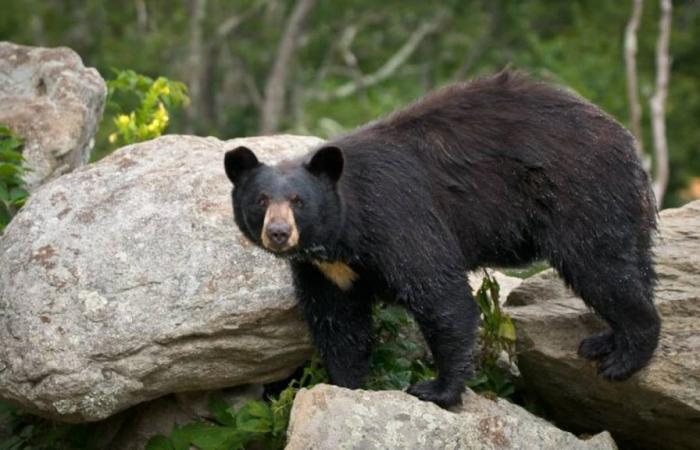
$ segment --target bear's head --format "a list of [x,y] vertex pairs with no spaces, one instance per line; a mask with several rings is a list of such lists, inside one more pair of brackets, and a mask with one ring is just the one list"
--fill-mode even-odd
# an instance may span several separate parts
[[224,162],[226,174],[233,184],[232,196],[235,221],[246,237],[256,244],[280,256],[298,256],[306,254],[323,253],[336,240],[342,224],[342,203],[336,186],[342,174],[344,161],[342,152],[338,147],[328,146],[313,152],[310,156],[299,160],[285,161],[273,166],[262,164],[248,147],[239,147],[226,152]]

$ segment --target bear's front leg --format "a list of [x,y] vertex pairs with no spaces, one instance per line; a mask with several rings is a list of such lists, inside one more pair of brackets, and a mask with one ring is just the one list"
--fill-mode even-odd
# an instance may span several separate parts
[[331,383],[340,386],[354,389],[359,387],[368,374],[372,339],[372,302],[371,293],[366,291],[361,280],[357,280],[353,285],[340,287],[333,283],[311,263],[294,261],[292,265],[295,289],[316,348],[329,374]]
[[426,401],[430,401],[444,408],[461,404],[461,395],[465,389],[465,382],[472,374],[472,360],[479,318],[478,308],[473,298],[464,272],[460,270],[449,270],[443,266],[441,271],[437,270],[425,272],[425,265],[422,270],[413,274],[407,273],[402,285],[397,287],[397,298],[414,316],[431,350],[438,372],[437,379],[417,383],[408,389],[408,393]]

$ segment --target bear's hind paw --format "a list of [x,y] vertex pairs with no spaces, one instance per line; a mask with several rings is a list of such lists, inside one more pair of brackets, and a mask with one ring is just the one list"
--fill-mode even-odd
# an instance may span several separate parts
[[634,362],[630,355],[618,350],[611,353],[600,361],[598,369],[599,375],[611,381],[624,381],[634,374],[639,368]]
[[615,349],[615,339],[612,331],[605,331],[589,337],[582,340],[579,346],[578,351],[579,356],[591,360],[599,360],[611,354]]

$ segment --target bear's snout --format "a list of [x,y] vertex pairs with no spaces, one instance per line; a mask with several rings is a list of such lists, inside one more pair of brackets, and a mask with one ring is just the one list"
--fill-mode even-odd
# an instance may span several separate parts
[[298,242],[299,236],[293,211],[289,202],[273,202],[268,207],[265,216],[261,236],[261,240],[264,247],[274,252],[282,252],[290,249],[296,246]]
[[270,242],[276,246],[280,247],[284,247],[288,240],[291,234],[291,229],[290,225],[285,222],[280,221],[269,224],[265,232]]

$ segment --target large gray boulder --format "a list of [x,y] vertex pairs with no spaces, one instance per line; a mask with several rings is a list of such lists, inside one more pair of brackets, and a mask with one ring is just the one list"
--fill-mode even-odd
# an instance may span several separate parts
[[307,449],[326,450],[355,449],[361,450],[414,449],[428,450],[457,449],[531,449],[550,450],[617,449],[616,445],[608,433],[601,433],[587,440],[580,439],[572,434],[561,430],[521,408],[502,399],[490,400],[468,391],[463,398],[464,405],[454,412],[444,410],[431,403],[421,401],[405,393],[397,391],[375,392],[345,389],[327,385],[318,385],[309,390],[303,389],[297,394],[291,414],[286,450],[303,450]]
[[85,68],[79,56],[69,48],[47,48],[22,46],[7,42],[0,42],[0,121],[25,140],[24,155],[27,167],[32,170],[24,177],[30,189],[34,189],[44,182],[83,165],[88,161],[94,142],[94,137],[103,112],[107,90],[104,80],[94,68]]
[[37,190],[0,239],[0,397],[13,400],[34,413],[66,421],[92,421],[104,418],[129,406],[170,393],[267,382],[284,378],[310,355],[311,343],[297,308],[286,263],[267,254],[245,240],[233,222],[230,198],[230,184],[223,171],[224,150],[247,144],[264,160],[269,162],[301,154],[321,142],[318,138],[287,136],[241,139],[225,142],[212,138],[168,136],[148,142],[123,148],[103,160],[52,181]]
[[610,431],[618,443],[636,448],[659,449],[700,449],[700,200],[679,208],[660,212],[660,233],[655,250],[659,281],[655,300],[663,322],[659,347],[649,367],[625,382],[607,382],[596,375],[594,364],[579,358],[575,351],[581,339],[605,327],[564,284],[551,270],[527,280],[509,296],[508,304],[519,305],[508,309],[514,320],[518,336],[518,363],[526,387],[537,393],[556,422],[573,430],[593,432],[604,429]]

